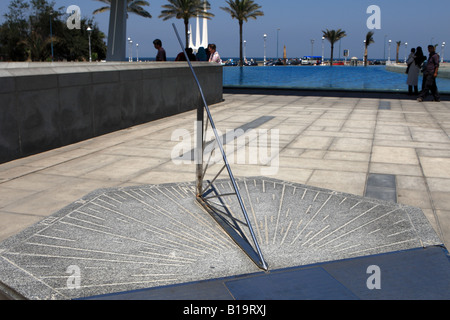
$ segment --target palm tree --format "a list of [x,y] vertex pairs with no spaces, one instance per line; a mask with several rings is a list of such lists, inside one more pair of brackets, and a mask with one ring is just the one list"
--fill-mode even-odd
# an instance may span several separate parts
[[265,14],[258,9],[262,8],[252,0],[227,0],[226,2],[229,7],[221,7],[221,9],[229,13],[231,17],[238,20],[239,24],[240,46],[240,58],[239,65],[243,67],[243,25],[244,21],[247,22],[250,18],[256,20],[258,16],[262,16]]
[[[142,6],[150,6],[149,2],[147,1],[135,0],[127,0],[127,12],[133,13],[146,18],[150,18],[152,17],[150,13],[143,9]],[[107,4],[107,6],[102,7],[93,11],[93,14],[96,14],[105,12],[109,10],[111,5],[111,0],[96,0]]]
[[368,63],[368,46],[373,43],[375,42],[373,38],[374,33],[373,31],[369,31],[366,36],[365,43],[364,63],[365,68],[366,67]]
[[402,42],[401,41],[397,41],[396,44],[397,44],[396,53],[396,63],[399,63],[399,53],[400,47]]
[[183,19],[185,27],[186,49],[189,45],[189,31],[188,29],[189,19],[193,17],[202,17],[209,19],[215,15],[206,11],[210,9],[210,3],[206,0],[168,0],[169,4],[161,6],[166,10],[162,10],[159,18],[163,18],[164,21],[172,18]]
[[336,30],[329,30],[327,29],[326,31],[322,31],[323,33],[323,37],[327,39],[330,42],[331,46],[331,51],[330,66],[334,65],[333,64],[334,44],[336,42],[346,36],[346,32],[340,29]]

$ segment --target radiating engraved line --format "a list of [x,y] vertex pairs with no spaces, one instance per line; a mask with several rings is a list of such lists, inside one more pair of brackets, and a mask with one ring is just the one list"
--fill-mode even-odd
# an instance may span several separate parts
[[57,240],[60,240],[72,242],[76,242],[77,240],[62,238],[50,236],[45,235],[36,233],[35,236],[43,237]]
[[414,229],[409,229],[405,230],[395,233],[387,235],[387,237],[391,237],[396,236],[400,234],[409,232],[413,232],[416,230]]
[[[400,209],[395,209],[378,217],[354,229],[349,231],[334,239],[318,247],[320,248],[346,235],[362,228],[386,216]],[[380,205],[375,205],[375,206],[352,219],[340,227],[321,239],[318,240],[314,245],[321,241],[325,238],[336,232],[356,220],[363,216],[374,209]]]
[[416,237],[415,239],[410,239],[398,242],[388,244],[380,246],[370,248],[358,251],[347,253],[350,254],[357,254],[368,251],[382,249],[380,248],[384,248],[397,245],[406,243],[408,242],[417,241]]
[[307,222],[303,228],[297,236],[291,243],[291,245],[299,238],[302,233],[315,218],[321,211],[331,198],[334,195],[329,195],[329,196],[325,202],[324,202],[311,219]]
[[323,228],[312,237],[306,241],[306,242],[302,244],[302,246],[306,245],[308,243],[320,234],[330,227],[330,225],[328,225]]
[[351,245],[351,246],[340,249],[335,251],[336,252],[340,252],[348,250],[354,248],[359,247],[362,245],[360,244],[354,244],[356,245]]
[[318,191],[313,200],[313,202],[315,202],[320,193],[320,191]]
[[276,240],[277,233],[278,229],[280,215],[284,199],[285,187],[284,183],[283,186],[282,193],[281,195],[280,202],[278,210],[277,217],[274,234],[273,241],[272,243],[275,244]]
[[69,256],[64,256],[45,254],[29,253],[15,252],[11,252],[7,254],[10,255],[24,256],[37,257],[52,258],[61,259],[84,260],[88,261],[105,262],[118,263],[139,264],[152,265],[161,266],[182,267],[186,266],[180,264],[158,263],[141,261],[125,260],[116,260],[110,259],[92,258],[87,257]]
[[[109,210],[115,213],[128,219],[130,219],[143,225],[152,228],[158,228],[148,223],[142,221],[130,216],[125,215],[120,212],[104,207],[103,206],[104,209]],[[131,194],[126,192],[125,193],[131,197],[147,206],[151,206],[150,205],[143,201],[137,198]],[[176,236],[175,234],[170,232],[171,231],[163,231],[166,233],[170,235]],[[170,241],[166,239],[163,239],[170,242],[174,242],[175,241]],[[96,204],[94,205],[99,205],[97,204]],[[144,210],[146,209],[145,207]]]
[[[206,220],[193,213],[174,201],[175,204],[181,208],[186,212],[192,217],[197,220],[208,229],[202,229],[202,232],[201,232],[186,225],[171,217],[169,212],[160,206],[156,204],[154,205],[159,214],[161,214],[169,218],[173,222],[177,224],[182,226],[183,230],[189,230],[202,238],[207,238],[205,239],[211,240],[211,242],[207,242],[215,247],[224,248],[228,247],[226,240],[223,240],[223,234],[218,233],[218,230],[212,229],[211,224],[208,224]],[[216,242],[212,242],[213,239],[217,240]],[[151,212],[145,208],[144,210]],[[190,236],[195,237],[195,234]],[[196,200],[195,202],[197,205],[198,203]],[[169,197],[168,199],[172,201]]]
[[[160,280],[142,280],[134,282],[122,282],[112,283],[108,284],[108,283],[103,284],[85,285],[80,286],[79,289],[87,289],[91,288],[108,287],[118,286],[131,285],[135,285],[155,283],[163,283],[163,284],[167,282],[179,281],[179,279],[162,279]],[[68,289],[67,287],[63,287],[55,289],[60,290]]]
[[24,273],[29,275],[32,278],[41,283],[45,286],[55,291],[60,295],[66,299],[68,299],[68,297],[62,293],[58,291],[60,289],[56,289],[52,287],[40,279],[35,276],[35,275],[24,269],[9,259],[4,256],[2,256],[2,258],[15,267],[20,270]]
[[290,229],[293,222],[293,220],[291,220],[288,226],[280,244],[281,245],[283,245],[287,235],[288,235]]
[[[220,239],[223,239],[223,234],[218,233],[219,229],[213,229],[210,223],[204,218],[203,218],[199,215],[197,215],[188,210],[183,206],[176,201],[175,201],[162,192],[162,190],[159,190],[165,197],[171,201],[176,205],[195,219],[197,220],[209,230],[211,231],[209,232],[205,231],[207,230],[203,230],[202,229],[203,233],[198,233],[199,234],[205,237],[205,233],[216,239],[216,240],[220,242],[215,244],[220,244],[223,246],[227,247],[227,245],[225,241]],[[163,211],[167,212],[165,209],[156,204],[155,205],[156,207]],[[191,229],[192,230],[197,233],[197,230]]]
[[[255,212],[250,195],[250,192],[249,192],[246,180],[244,178],[244,183],[248,199],[248,203],[249,203],[253,218],[253,221],[255,221],[256,231],[257,234],[259,238],[260,243],[261,242],[263,241],[262,239],[261,232],[259,226],[257,222],[257,218]],[[256,180],[253,181],[256,183]]]
[[301,198],[301,200],[304,200],[304,198],[308,189],[306,188],[305,187],[303,194]]
[[113,198],[106,194],[103,194],[104,197],[108,197],[107,198],[116,202],[120,205],[122,205],[123,202],[122,202],[118,200]]
[[91,214],[86,213],[79,210],[75,210],[72,212],[75,212],[91,217],[99,220],[106,221],[105,219],[95,216]]
[[79,221],[90,224],[96,226],[108,229],[111,229],[112,231],[113,228],[103,225],[98,224],[81,219],[73,217],[69,214],[64,218],[74,219],[73,220]]
[[269,243],[268,225],[267,216],[264,217],[265,223],[265,231],[266,241],[266,245],[270,244]]
[[[66,246],[54,245],[40,243],[26,242],[28,245],[44,247],[55,248],[67,250],[71,250],[84,252],[101,253],[99,254],[113,255],[131,257],[138,258],[153,259],[164,260],[172,262],[188,262],[186,261],[182,261],[188,258],[180,258],[179,260],[175,258],[150,257],[146,255],[137,255],[121,253],[107,251],[97,250],[82,248],[70,247]],[[197,261],[195,260],[189,259],[189,260],[193,261]]]
[[117,206],[100,198],[98,198],[95,200],[103,202],[115,208],[119,208]]
[[341,205],[348,199],[346,197],[338,204]]
[[[121,235],[108,232],[90,228],[67,222],[61,221],[61,223],[69,225],[88,230],[92,231],[109,235],[116,238],[120,238],[136,242],[143,243],[147,245],[154,246],[156,246],[164,248],[170,248],[171,250],[175,249],[179,249],[179,246],[178,248],[169,246],[164,246],[154,243],[150,243],[150,242],[134,238],[123,236]],[[202,250],[200,250],[196,248],[191,248],[193,249],[200,252],[204,254],[207,253]]]
[[114,195],[120,198],[125,201],[127,199],[125,197],[121,196],[119,192],[115,192]]
[[354,209],[355,207],[361,203],[361,201],[358,202],[349,209],[350,210]]

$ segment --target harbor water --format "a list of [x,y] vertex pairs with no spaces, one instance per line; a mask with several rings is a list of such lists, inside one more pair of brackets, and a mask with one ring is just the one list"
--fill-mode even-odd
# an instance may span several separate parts
[[[223,74],[224,81],[223,81],[225,87],[275,88],[302,89],[345,90],[370,91],[403,92],[407,92],[408,88],[406,82],[407,78],[407,74],[392,72],[386,70],[386,66],[379,66],[358,67],[344,66],[277,66],[255,67],[224,67]],[[437,84],[438,88],[441,93],[450,93],[450,79],[446,78],[437,78]],[[419,78],[419,90],[421,89],[422,75]]]

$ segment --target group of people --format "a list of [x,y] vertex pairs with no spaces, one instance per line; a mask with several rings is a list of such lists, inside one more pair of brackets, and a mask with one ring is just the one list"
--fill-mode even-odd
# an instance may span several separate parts
[[[185,51],[188,56],[190,61],[207,61],[217,63],[223,63],[218,52],[215,44],[209,44],[206,51],[204,47],[200,47],[196,55],[193,54],[193,49],[188,47]],[[156,61],[167,61],[166,52],[164,48],[162,47],[162,43],[160,39],[155,39],[153,42],[154,46],[157,51]],[[175,61],[187,61],[184,52],[180,52],[176,57]]]
[[[440,97],[436,83],[436,79],[439,69],[439,56],[435,51],[435,46],[429,44],[428,49],[429,55],[428,60],[425,56],[421,47],[413,48],[407,60],[407,71],[408,77],[407,82],[409,95],[417,94],[417,101],[423,102],[430,90],[435,102],[440,102]],[[418,79],[421,71],[423,72],[422,90],[419,93],[418,86]]]

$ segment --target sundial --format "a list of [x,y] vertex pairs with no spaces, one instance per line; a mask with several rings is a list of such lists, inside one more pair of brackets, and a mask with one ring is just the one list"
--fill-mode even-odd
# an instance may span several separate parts
[[[22,232],[0,244],[0,282],[29,299],[72,299],[133,290],[156,287],[258,272],[269,272],[278,269],[438,245],[441,241],[420,209],[391,202],[386,202],[285,181],[264,177],[234,178],[216,130],[214,121],[198,85],[205,105],[197,111],[197,120],[201,123],[202,129],[197,141],[198,158],[204,159],[197,164],[196,181],[161,185],[148,185],[97,190]],[[218,172],[208,172],[209,158],[205,151],[204,133],[209,127],[215,132],[216,152],[222,153],[223,161]],[[197,82],[192,66],[188,61]]]
[[[153,185],[97,190],[16,236],[2,243],[0,249],[0,280],[26,297],[32,299],[70,299],[188,282],[262,271],[217,224],[196,201],[196,182],[163,185]],[[420,209],[263,177],[249,177],[236,180],[262,252],[270,270],[435,245],[441,243]],[[219,192],[228,193],[234,190],[228,179],[216,181],[215,186]],[[239,210],[239,203],[231,196],[223,201],[232,213]],[[78,287],[71,281],[71,265],[79,268],[80,281]]]

